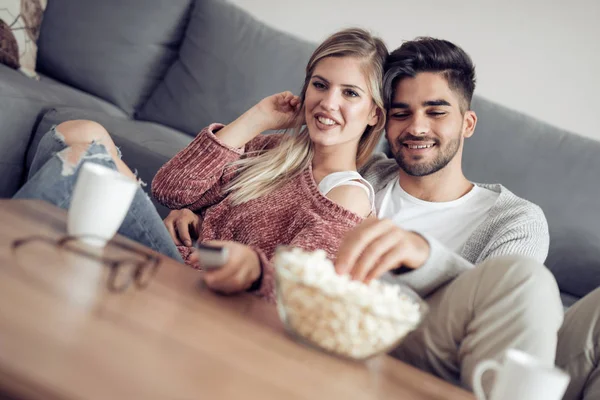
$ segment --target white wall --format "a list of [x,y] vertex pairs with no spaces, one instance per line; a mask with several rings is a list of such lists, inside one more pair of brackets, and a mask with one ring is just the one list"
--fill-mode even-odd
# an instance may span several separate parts
[[475,61],[478,79],[477,94],[562,128],[600,140],[600,0],[495,0],[419,0],[230,0],[269,25],[315,42],[321,41],[329,34],[341,28],[355,26],[367,28],[382,37],[391,49],[398,47],[403,41],[426,35],[447,39],[463,47]]

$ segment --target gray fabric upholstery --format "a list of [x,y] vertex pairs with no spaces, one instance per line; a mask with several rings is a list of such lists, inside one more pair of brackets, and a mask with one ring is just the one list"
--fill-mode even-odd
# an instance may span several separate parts
[[161,123],[194,135],[206,125],[212,122],[229,123],[262,98],[277,92],[288,90],[298,93],[302,86],[305,66],[315,45],[300,40],[266,26],[235,6],[226,2],[212,0],[196,1],[182,45],[178,59],[170,69],[167,75],[138,114],[137,118]]
[[124,115],[122,111],[110,104],[93,96],[43,78],[41,83],[29,78],[18,72],[0,64],[0,197],[11,197],[21,185],[22,181],[25,162],[25,156],[30,140],[33,131],[45,111],[54,106],[73,105],[101,111],[107,114],[118,115]]
[[560,294],[562,303],[565,310],[567,309],[579,300],[579,297],[574,296],[566,293],[565,292],[561,292]]
[[551,242],[549,255],[546,264],[555,275],[562,291],[575,296],[582,296],[600,285],[600,221],[599,217],[600,183],[600,142],[569,133],[483,99],[475,98],[473,107],[478,116],[478,122],[474,136],[466,141],[464,160],[465,173],[470,180],[478,182],[499,182],[518,195],[540,205],[545,214],[549,224]]
[[53,101],[53,106],[71,106],[83,109],[102,112],[115,117],[126,117],[127,115],[122,109],[100,98],[70,86],[64,84],[50,77],[40,74],[40,78],[43,88],[36,86],[31,86],[37,91],[46,93],[58,97],[61,101]]
[[53,0],[48,2],[43,21],[38,46],[38,70],[68,84],[96,95],[111,102],[131,114],[140,103],[144,101],[176,57],[191,5],[192,0],[101,0]]
[[[73,108],[57,108],[47,112],[39,124],[32,142],[28,156],[27,169],[31,164],[32,159],[41,138],[52,126],[68,120],[81,119],[96,121],[105,127],[111,135],[115,143],[121,150],[125,162],[132,170],[137,171],[139,177],[149,185],[158,169],[193,139],[189,136],[166,127],[153,123],[136,121],[107,115],[103,113]],[[162,217],[166,216],[168,210],[153,200]],[[150,185],[147,190],[149,193]]]

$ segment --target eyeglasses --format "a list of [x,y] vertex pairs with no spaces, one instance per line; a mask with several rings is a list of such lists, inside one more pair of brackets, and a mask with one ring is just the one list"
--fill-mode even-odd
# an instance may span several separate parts
[[107,287],[111,292],[124,292],[133,284],[135,288],[140,289],[146,288],[156,273],[160,265],[160,258],[152,254],[140,250],[128,244],[111,241],[107,245],[114,246],[134,256],[116,259],[100,256],[81,247],[75,247],[73,244],[79,240],[84,239],[101,239],[92,235],[79,235],[77,236],[66,236],[55,239],[43,236],[33,236],[14,240],[11,245],[11,248],[15,254],[18,249],[28,244],[36,242],[42,242],[49,244],[55,248],[79,255],[92,260],[98,261],[110,268]]

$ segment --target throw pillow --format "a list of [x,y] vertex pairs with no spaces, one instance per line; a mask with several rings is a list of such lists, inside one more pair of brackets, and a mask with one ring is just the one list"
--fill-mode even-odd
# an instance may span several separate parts
[[37,44],[44,11],[46,7],[47,0],[4,0],[0,5],[0,62],[12,68],[21,70],[26,75],[37,78],[36,70]]
[[261,99],[276,92],[289,90],[297,93],[301,89],[304,77],[304,70],[315,45],[274,29],[259,21],[242,9],[226,1],[214,0],[202,0],[195,3],[177,60],[170,68],[165,78],[157,87],[136,117],[140,119],[161,123],[193,135],[211,122],[229,123]]

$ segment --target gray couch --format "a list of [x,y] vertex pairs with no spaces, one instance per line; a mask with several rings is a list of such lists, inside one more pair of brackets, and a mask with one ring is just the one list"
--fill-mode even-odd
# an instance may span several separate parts
[[[42,75],[41,81],[34,81],[5,66],[0,66],[0,197],[11,197],[22,184],[41,136],[53,125],[69,119],[89,119],[98,121],[109,130],[122,150],[127,163],[137,169],[142,179],[149,183],[159,167],[190,141],[195,133],[212,121],[229,122],[262,97],[281,90],[298,91],[302,82],[305,64],[315,45],[267,27],[231,4],[216,0],[103,0],[53,0],[48,3],[39,40],[38,68]],[[476,182],[500,182],[519,195],[541,205],[550,225],[551,245],[547,264],[558,280],[566,305],[600,285],[600,219],[597,212],[600,195],[600,143],[558,129],[478,97],[473,104],[479,118],[476,134],[466,144],[464,164],[467,177]]]

